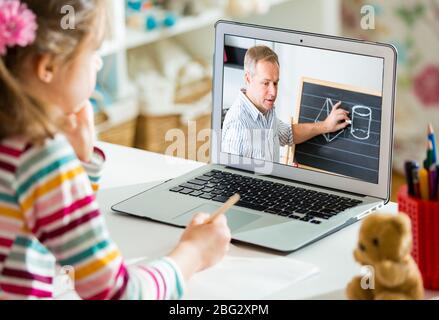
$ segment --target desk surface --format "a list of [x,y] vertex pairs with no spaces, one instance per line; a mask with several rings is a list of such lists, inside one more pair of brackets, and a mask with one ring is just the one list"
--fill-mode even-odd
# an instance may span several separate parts
[[[110,206],[130,196],[140,192],[161,181],[176,177],[204,165],[201,163],[168,157],[162,155],[135,149],[118,146],[106,143],[99,143],[99,147],[103,149],[107,156],[107,164],[103,174],[98,200],[101,208],[105,214],[110,234],[119,247],[126,259],[136,258],[144,256],[151,258],[162,256],[170,252],[177,242],[183,230],[175,227],[169,226],[139,218],[118,214],[111,211]],[[231,248],[231,253],[238,252],[242,255],[266,257],[267,256],[283,256],[310,263],[318,266],[320,270],[319,274],[266,297],[266,299],[344,299],[344,288],[353,276],[360,274],[360,266],[353,260],[353,251],[356,245],[360,223],[356,223],[294,253],[286,255],[241,244],[234,244]],[[379,211],[384,212],[397,212],[397,204],[390,203]],[[438,295],[439,293],[428,292],[426,296]],[[200,297],[201,300],[209,297]]]

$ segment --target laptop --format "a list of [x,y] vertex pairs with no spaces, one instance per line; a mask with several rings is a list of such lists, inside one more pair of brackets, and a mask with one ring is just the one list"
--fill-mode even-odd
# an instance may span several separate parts
[[[184,228],[196,212],[214,213],[232,194],[239,193],[242,199],[226,213],[233,240],[284,252],[295,251],[360,220],[389,201],[390,193],[397,51],[391,45],[325,35],[219,20],[215,26],[212,129],[210,141],[211,162],[197,169],[163,183],[114,205],[113,211],[145,218]],[[278,88],[268,94],[271,111],[263,112],[257,108],[266,105],[254,103],[255,84],[246,80],[245,57],[248,51],[255,46],[264,46],[276,53],[278,63],[270,62],[278,67],[277,79],[268,78],[255,85]],[[343,108],[349,117],[336,123],[347,122],[347,126],[331,132],[324,132],[295,144],[300,135],[294,128],[316,127],[327,119],[334,107]],[[264,70],[254,69],[251,75],[260,76]]]

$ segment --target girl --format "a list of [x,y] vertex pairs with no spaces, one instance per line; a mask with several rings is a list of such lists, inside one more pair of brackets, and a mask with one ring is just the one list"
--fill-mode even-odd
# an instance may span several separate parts
[[[0,298],[51,298],[53,294],[53,278],[57,266],[73,266],[75,273],[75,288],[80,297],[87,299],[169,299],[182,297],[185,283],[194,273],[209,267],[219,261],[229,248],[230,232],[224,217],[206,224],[207,214],[198,214],[184,232],[178,245],[168,256],[151,263],[126,267],[117,246],[111,241],[94,195],[94,191],[105,157],[103,152],[93,147],[93,110],[88,100],[95,86],[96,74],[103,63],[96,53],[104,34],[104,0],[0,0]],[[61,11],[65,4],[74,8],[74,29],[63,28]]]

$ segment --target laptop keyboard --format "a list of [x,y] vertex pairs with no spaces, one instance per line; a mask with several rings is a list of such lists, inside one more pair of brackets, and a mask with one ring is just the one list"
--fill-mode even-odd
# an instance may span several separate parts
[[171,191],[190,196],[221,202],[226,202],[230,196],[236,193],[240,194],[241,200],[235,205],[242,207],[277,215],[315,224],[319,224],[323,221],[330,219],[339,213],[345,210],[359,205],[363,201],[306,189],[287,185],[232,173],[213,170],[169,190]]

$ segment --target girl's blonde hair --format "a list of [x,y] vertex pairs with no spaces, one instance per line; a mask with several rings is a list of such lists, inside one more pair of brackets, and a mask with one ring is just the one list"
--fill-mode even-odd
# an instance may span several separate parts
[[[92,32],[96,34],[100,19],[104,16],[104,0],[20,0],[36,15],[38,28],[35,40],[31,45],[24,47],[15,46],[7,48],[7,54],[0,57],[0,141],[7,137],[16,136],[26,137],[34,142],[48,137],[52,137],[58,128],[54,115],[49,106],[26,93],[20,81],[25,62],[35,58],[42,54],[50,54],[63,63],[67,63],[75,57],[81,45]],[[73,9],[74,19],[71,29],[62,22],[66,15],[65,8]]]

